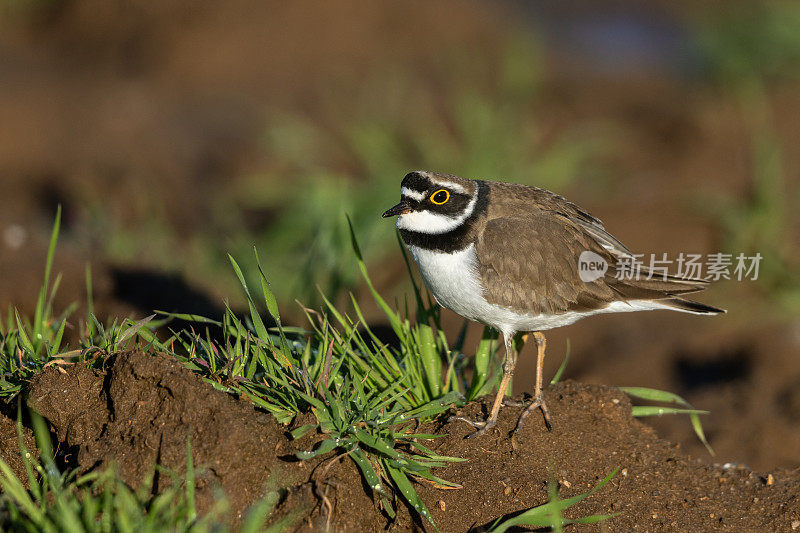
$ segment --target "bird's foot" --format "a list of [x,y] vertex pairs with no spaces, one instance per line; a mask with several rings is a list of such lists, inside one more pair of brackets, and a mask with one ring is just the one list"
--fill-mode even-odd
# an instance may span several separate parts
[[552,431],[552,425],[549,410],[544,400],[542,392],[536,395],[531,403],[525,409],[520,416],[514,431],[515,434],[519,432],[527,417],[537,408],[541,410],[544,419],[545,425],[549,431]]
[[485,421],[475,420],[459,416],[451,416],[448,420],[448,422],[455,421],[462,421],[472,426],[476,431],[466,436],[465,438],[472,438],[486,434],[491,429],[496,426],[496,419],[490,419]]

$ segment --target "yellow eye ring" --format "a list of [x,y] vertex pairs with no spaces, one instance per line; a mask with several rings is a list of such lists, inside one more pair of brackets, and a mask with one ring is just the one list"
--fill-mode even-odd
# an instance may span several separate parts
[[[430,195],[429,199],[433,204],[438,205],[442,205],[448,202],[450,198],[450,193],[445,189],[439,189]],[[443,200],[442,198],[442,194],[443,192]]]

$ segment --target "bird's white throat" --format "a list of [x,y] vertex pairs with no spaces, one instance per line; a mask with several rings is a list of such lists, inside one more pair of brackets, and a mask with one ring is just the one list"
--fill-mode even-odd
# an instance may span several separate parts
[[[455,229],[462,225],[473,213],[477,200],[477,191],[468,203],[463,212],[455,216],[451,216],[427,210],[412,211],[408,213],[400,215],[397,219],[396,226],[398,229],[427,234],[439,234],[446,233]],[[414,198],[411,194],[403,193],[407,196]]]

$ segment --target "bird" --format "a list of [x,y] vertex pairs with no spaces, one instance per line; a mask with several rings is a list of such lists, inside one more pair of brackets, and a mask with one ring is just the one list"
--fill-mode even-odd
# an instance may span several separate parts
[[684,294],[697,292],[706,288],[708,280],[656,272],[641,263],[633,275],[625,269],[636,263],[634,254],[607,231],[601,221],[564,197],[539,187],[478,179],[467,179],[444,173],[413,171],[404,176],[401,185],[401,201],[382,214],[383,218],[396,216],[396,228],[429,290],[440,305],[468,319],[495,328],[503,338],[505,350],[501,382],[488,416],[484,421],[454,417],[472,425],[477,430],[469,436],[479,436],[496,426],[499,412],[517,363],[514,339],[518,333],[532,334],[537,346],[537,371],[533,399],[521,414],[513,432],[517,433],[528,415],[539,408],[548,431],[552,429],[551,417],[543,396],[542,378],[546,344],[544,331],[569,325],[583,318],[598,314],[665,309],[701,315],[717,315],[725,310],[683,298]]

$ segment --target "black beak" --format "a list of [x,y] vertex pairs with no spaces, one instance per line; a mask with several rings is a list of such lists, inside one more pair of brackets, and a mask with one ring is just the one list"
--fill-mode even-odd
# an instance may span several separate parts
[[402,201],[383,213],[382,216],[383,218],[400,215],[407,213],[411,211],[411,207],[404,201]]

